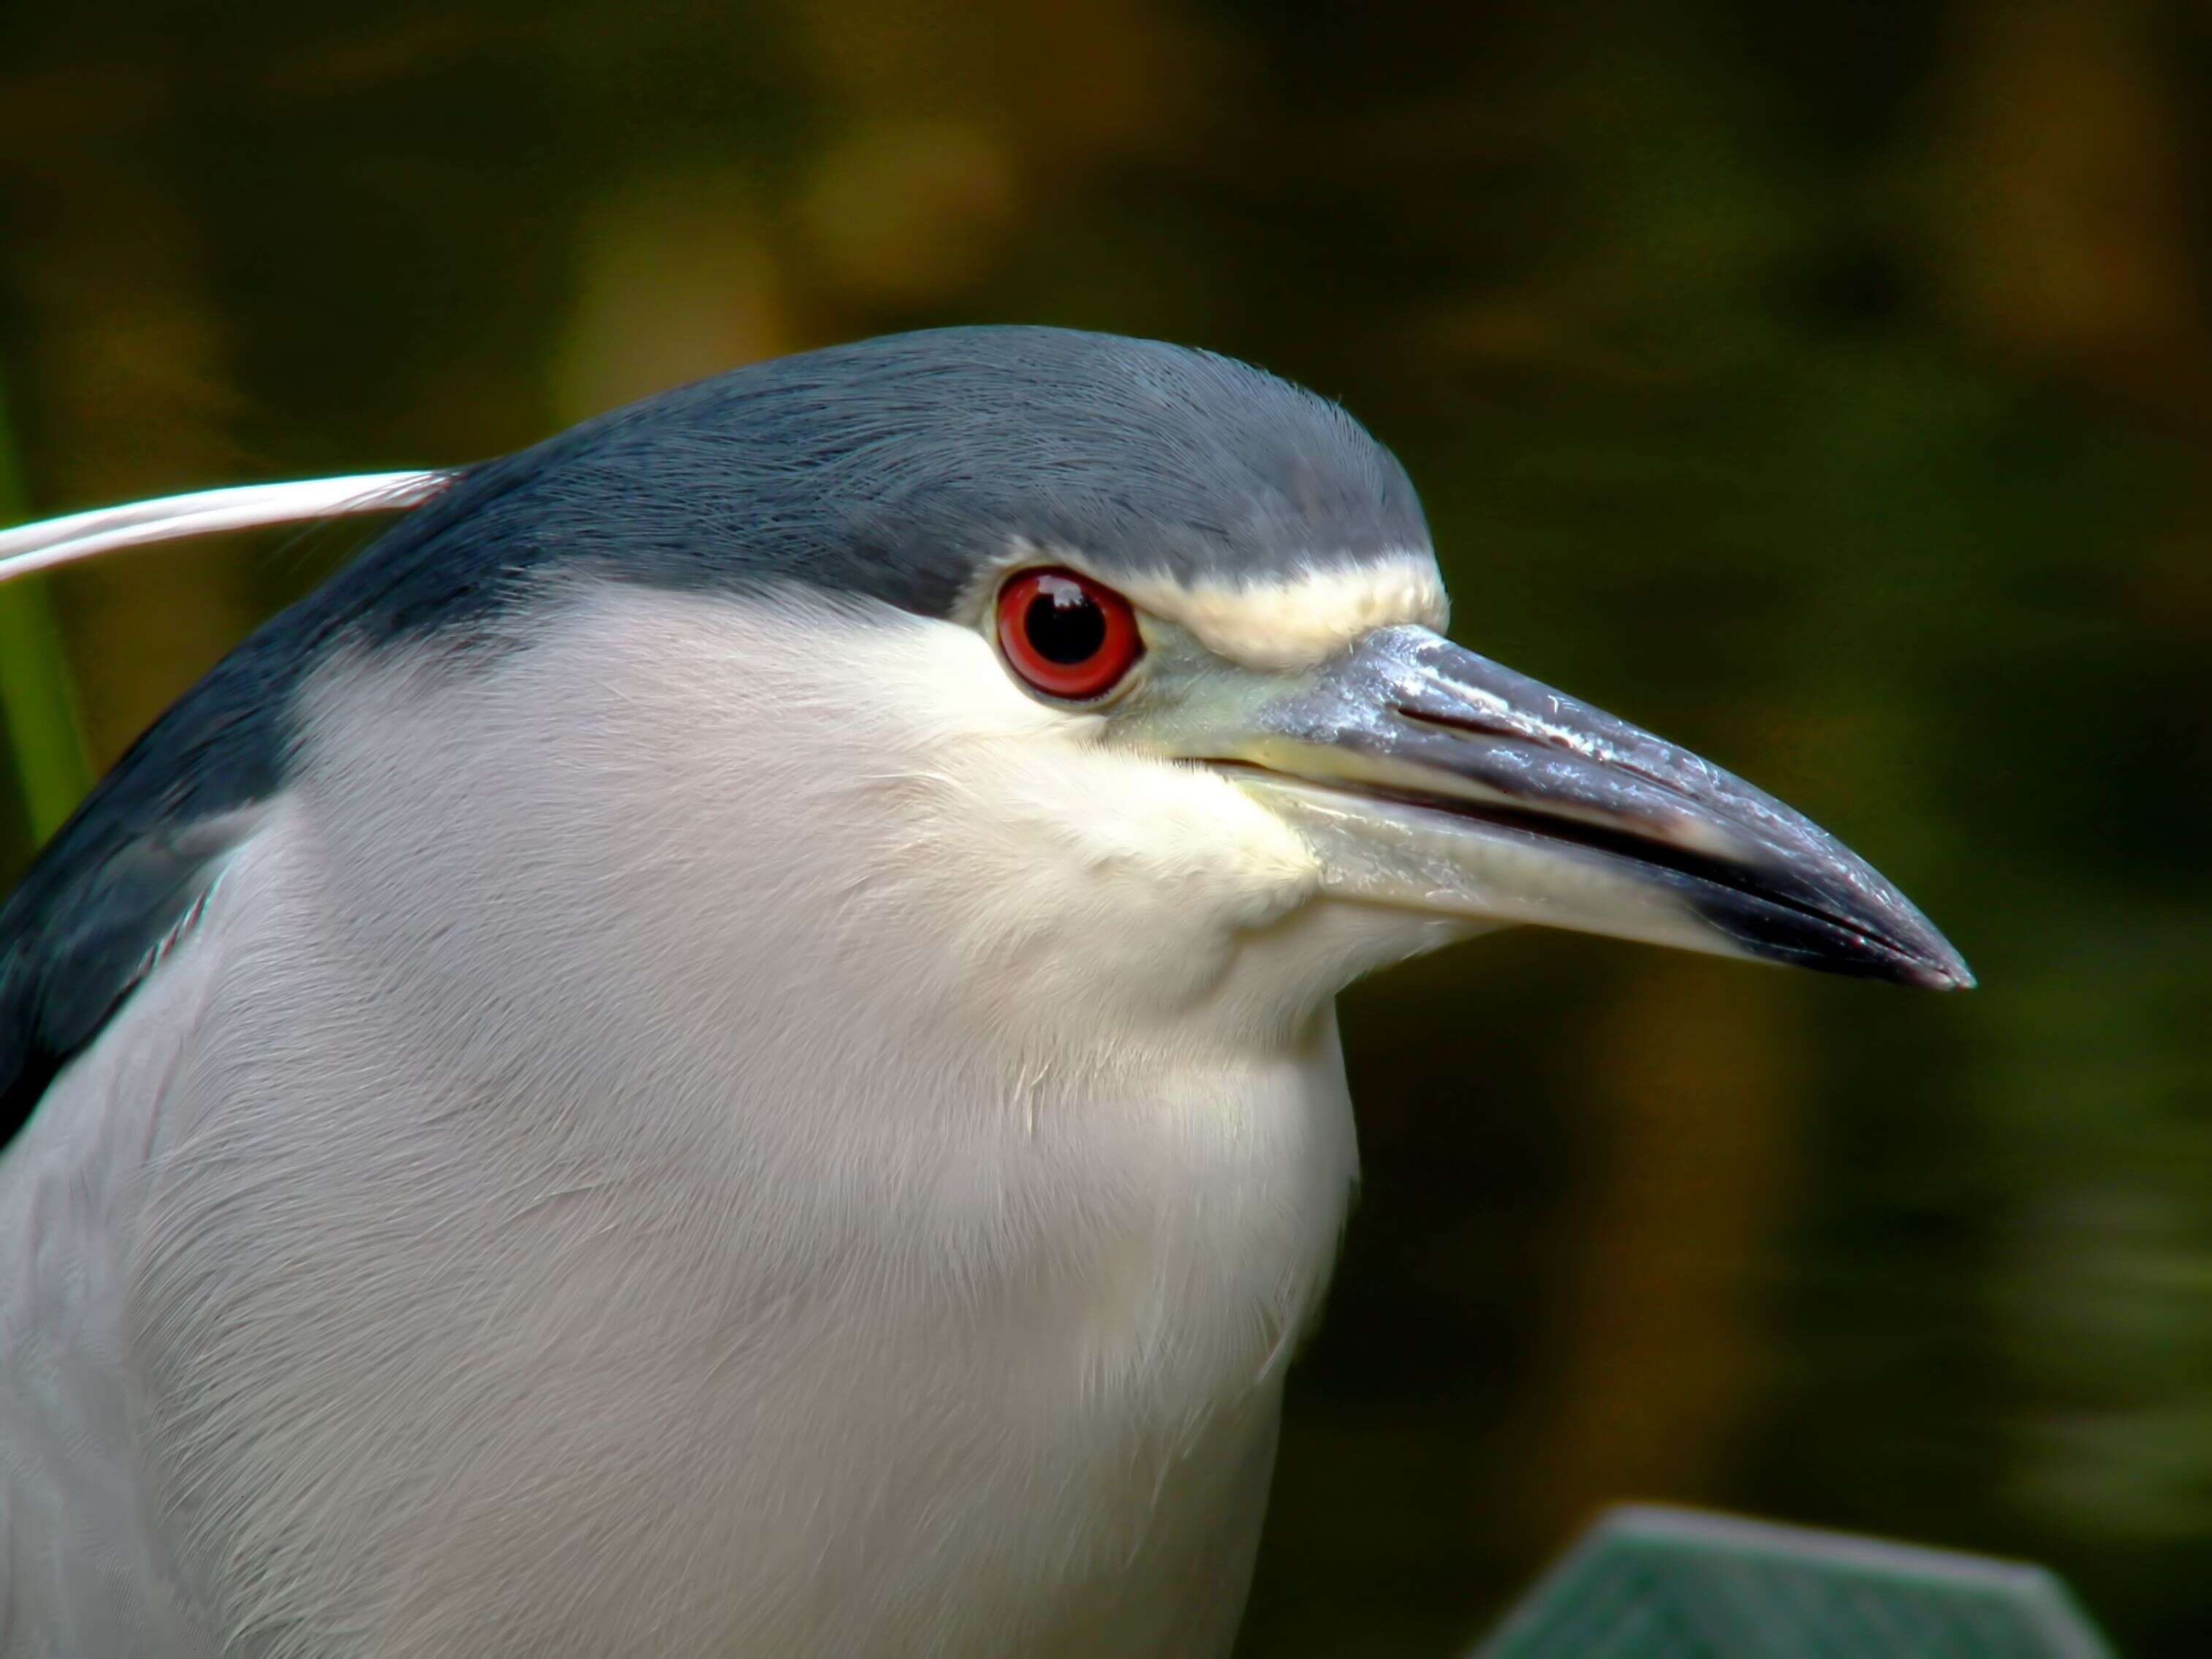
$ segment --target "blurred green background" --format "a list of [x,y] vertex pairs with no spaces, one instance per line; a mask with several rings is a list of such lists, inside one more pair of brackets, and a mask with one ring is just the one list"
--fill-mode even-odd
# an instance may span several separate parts
[[[1364,987],[1346,1018],[1368,1176],[1328,1324],[1299,1368],[1247,1645],[1251,1655],[1442,1654],[1473,1633],[1602,1501],[1676,1498],[2051,1561],[2136,1655],[2212,1650],[2212,7],[2142,0],[1513,0],[1499,4],[1036,3],[301,5],[8,2],[0,10],[0,365],[25,513],[267,477],[477,459],[624,400],[756,358],[895,327],[967,319],[1041,320],[1162,336],[1241,354],[1337,396],[1401,454],[1425,490],[1466,642],[1689,743],[1802,805],[1899,880],[1963,946],[1985,988],[1947,1000],[1563,937],[1505,935]],[[358,538],[337,532],[119,556],[21,592],[0,633],[19,681],[44,608],[58,623],[98,764],[262,617],[328,571]],[[19,763],[0,797],[0,877],[29,856]]]

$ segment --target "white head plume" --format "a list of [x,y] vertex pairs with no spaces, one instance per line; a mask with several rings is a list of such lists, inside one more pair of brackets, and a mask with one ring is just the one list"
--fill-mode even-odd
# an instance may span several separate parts
[[454,473],[425,469],[247,485],[189,493],[90,510],[0,531],[0,582],[120,549],[211,533],[412,508],[434,497],[453,481]]

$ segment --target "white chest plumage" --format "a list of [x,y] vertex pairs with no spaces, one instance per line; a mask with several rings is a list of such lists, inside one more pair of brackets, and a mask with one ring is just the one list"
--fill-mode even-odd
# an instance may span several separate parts
[[[1036,1085],[1033,1122],[972,1113],[973,1128],[890,1170],[864,1148],[749,1143],[744,1172],[627,1154],[592,1133],[541,1145],[489,1120],[508,1103],[448,1097],[407,1060],[363,1071],[333,1100],[331,1058],[206,1052],[185,1066],[168,1104],[198,1121],[158,1157],[129,1300],[141,1468],[196,1602],[267,1638],[269,1652],[355,1651],[339,1632],[376,1632],[364,1652],[633,1651],[641,1631],[662,1632],[672,1653],[1202,1653],[1229,1641],[1261,1521],[1285,1360],[1323,1285],[1353,1159],[1333,1030],[1323,1024],[1304,1051],[1216,1073],[1097,1080],[1110,1097]],[[942,1112],[927,1091],[958,1079],[908,1073],[866,1110]],[[829,1154],[835,1178],[794,1195],[791,1163]],[[726,1097],[732,1118],[775,1121],[740,1085]],[[335,989],[295,961],[290,983],[316,999]],[[1116,1133],[1089,1133],[1091,1113],[1127,1112]]]

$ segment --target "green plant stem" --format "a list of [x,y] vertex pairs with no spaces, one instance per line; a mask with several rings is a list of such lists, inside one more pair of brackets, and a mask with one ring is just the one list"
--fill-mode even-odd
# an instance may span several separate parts
[[[34,843],[43,843],[63,823],[90,786],[90,769],[77,716],[72,678],[50,592],[42,576],[0,583],[0,722],[17,772]],[[0,524],[16,522],[25,513],[4,404],[0,402]]]

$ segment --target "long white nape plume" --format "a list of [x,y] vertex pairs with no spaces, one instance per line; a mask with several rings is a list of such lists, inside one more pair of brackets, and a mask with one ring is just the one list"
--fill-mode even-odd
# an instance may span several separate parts
[[74,514],[0,531],[0,582],[123,548],[231,531],[411,508],[430,500],[449,485],[457,475],[442,470],[385,472],[232,487],[168,496]]

